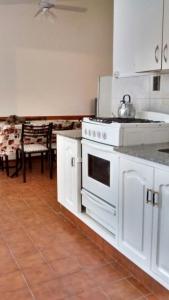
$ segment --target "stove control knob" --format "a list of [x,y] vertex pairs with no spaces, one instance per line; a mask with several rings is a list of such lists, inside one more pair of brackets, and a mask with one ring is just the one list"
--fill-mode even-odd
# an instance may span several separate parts
[[101,134],[99,130],[97,133],[97,137],[100,138],[101,136]]
[[106,140],[107,138],[107,134],[104,132],[102,135],[103,139]]
[[95,139],[96,134],[95,130],[93,130],[93,136]]
[[91,132],[90,128],[88,132],[89,136],[91,136]]

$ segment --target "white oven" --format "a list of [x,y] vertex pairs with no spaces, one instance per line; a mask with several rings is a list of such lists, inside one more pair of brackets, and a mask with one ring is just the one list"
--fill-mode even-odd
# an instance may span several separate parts
[[106,202],[110,205],[116,207],[116,203],[118,171],[118,161],[117,154],[113,152],[113,147],[95,142],[83,139],[82,142],[82,155],[83,159],[82,164],[82,185],[85,190],[91,193]]

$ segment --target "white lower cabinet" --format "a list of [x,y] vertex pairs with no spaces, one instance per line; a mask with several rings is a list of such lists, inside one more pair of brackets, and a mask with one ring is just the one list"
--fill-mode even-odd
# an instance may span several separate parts
[[120,158],[120,178],[119,185],[120,189],[119,194],[119,250],[135,263],[141,267],[166,287],[169,289],[169,209],[169,171],[146,165],[144,163],[132,161],[125,158]]
[[155,205],[154,208],[153,229],[152,262],[152,269],[161,279],[165,281],[169,284],[169,172],[161,170],[155,170],[155,180],[154,189],[156,193]]
[[150,263],[151,236],[152,224],[152,206],[147,201],[147,190],[152,189],[153,183],[153,168],[151,167],[136,163],[125,159],[120,159],[120,175],[119,208],[119,222],[120,226],[119,235],[119,244],[121,249],[129,258],[143,266],[148,266]]
[[80,211],[81,203],[81,149],[81,145],[80,140],[58,135],[57,138],[57,195],[58,201],[72,212],[76,212]]

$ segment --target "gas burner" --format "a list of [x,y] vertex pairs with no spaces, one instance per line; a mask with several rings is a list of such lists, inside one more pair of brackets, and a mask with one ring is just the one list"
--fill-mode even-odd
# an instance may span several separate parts
[[118,123],[161,123],[161,121],[154,121],[146,119],[134,118],[120,118],[116,117],[110,118],[93,117],[89,118],[90,120],[91,121],[92,121],[100,123],[109,124],[117,122]]

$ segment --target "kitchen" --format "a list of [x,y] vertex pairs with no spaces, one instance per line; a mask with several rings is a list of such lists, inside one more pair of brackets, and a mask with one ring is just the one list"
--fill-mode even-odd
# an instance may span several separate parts
[[[9,182],[2,177],[2,202],[1,213],[7,211],[11,217],[9,225],[2,218],[2,239],[17,263],[17,270],[12,268],[18,279],[15,287],[16,277],[12,277],[12,290],[6,293],[2,276],[0,283],[3,299],[9,299],[15,294],[18,299],[97,299],[101,298],[106,299],[167,299],[169,286],[167,253],[168,239],[167,229],[168,225],[167,211],[168,189],[168,154],[157,151],[169,148],[169,137],[167,119],[169,97],[167,87],[169,77],[165,66],[167,59],[167,40],[162,47],[162,36],[165,37],[163,7],[168,1],[141,1],[122,0],[114,1],[114,26],[110,25],[112,18],[111,1],[106,1],[106,9],[104,10],[105,1],[99,0],[99,16],[105,13],[98,29],[110,34],[113,26],[114,28],[113,57],[109,43],[113,40],[105,35],[106,45],[97,52],[97,43],[93,49],[96,53],[86,57],[70,55],[71,67],[80,64],[73,79],[72,72],[66,72],[67,64],[63,64],[67,54],[57,53],[58,57],[55,63],[60,59],[65,68],[63,75],[67,76],[60,90],[54,90],[52,73],[54,53],[42,51],[40,58],[37,50],[17,48],[17,91],[10,89],[10,93],[16,93],[11,112],[15,111],[21,115],[37,115],[41,107],[41,115],[65,115],[69,113],[75,115],[87,115],[82,124],[82,149],[81,147],[81,131],[66,132],[57,135],[57,204],[55,195],[56,185],[52,180],[51,184],[37,173],[31,177],[36,181],[29,180],[25,187],[16,179]],[[137,113],[136,118],[150,120],[142,123],[116,123],[102,117],[117,117],[119,104],[125,95],[129,95]],[[94,111],[91,99],[95,97],[97,72],[101,75],[98,92],[97,116],[101,119],[90,118]],[[81,75],[79,89],[71,93],[72,100],[69,104],[66,92],[72,90],[63,88],[68,81],[73,85]],[[150,57],[147,40],[145,33],[150,37],[157,34],[160,41],[152,41],[152,61]],[[39,255],[32,250],[26,238],[27,234],[40,253],[40,257],[47,259],[39,266]],[[37,25],[39,33],[41,27],[54,35],[54,29],[45,23]],[[143,14],[146,28],[144,35],[136,30],[142,22]],[[106,58],[110,50],[113,61],[113,76],[106,76],[111,73],[110,60]],[[17,246],[18,242],[30,249],[27,255]],[[79,97],[84,91],[81,85],[86,82],[85,95],[79,104]],[[54,103],[56,93],[64,101]],[[30,62],[36,64],[36,73],[29,67]],[[16,204],[12,199],[10,190],[17,195]],[[4,105],[2,115],[9,114],[9,110]],[[156,20],[148,33],[150,19]],[[39,96],[41,96],[41,102],[31,105]],[[41,85],[50,88],[44,94]],[[20,277],[20,272],[27,283],[27,288]],[[22,46],[28,44],[23,35]],[[37,74],[41,75],[42,82],[37,81]],[[45,64],[45,57],[49,58],[49,66]],[[154,19],[149,17],[153,7]],[[27,4],[23,10],[27,18]],[[69,243],[72,256],[67,252]],[[95,9],[91,4],[87,3],[89,9]],[[18,222],[17,218],[22,221],[22,229]],[[79,26],[84,26],[83,22],[79,19]],[[100,58],[104,54],[105,65]],[[81,162],[82,164],[82,186],[81,183]],[[11,215],[10,206],[14,213],[15,217]],[[16,4],[14,8],[15,14],[18,9]],[[6,99],[10,104],[9,93]],[[163,57],[160,53],[164,46]],[[29,7],[33,13],[33,4]],[[88,72],[92,76],[86,79]],[[161,143],[157,149],[155,143]],[[30,195],[33,188],[35,195]],[[51,95],[49,104],[48,97],[49,93]],[[109,22],[105,21],[108,14]],[[45,74],[41,71],[46,67]],[[145,38],[145,44],[140,37]],[[43,46],[48,46],[41,40]],[[9,183],[4,187],[3,182]],[[70,18],[68,23],[74,22]],[[107,27],[101,26],[105,22]],[[53,42],[49,38],[51,47]],[[34,87],[33,94],[30,87]],[[166,114],[152,114],[156,112]],[[168,7],[164,6],[165,13]],[[151,33],[153,28],[156,34]],[[69,223],[66,218],[74,223]],[[142,48],[134,50],[138,46]],[[96,54],[97,58],[92,62]],[[5,202],[7,198],[8,208]],[[12,230],[14,223],[16,228]],[[28,288],[29,294],[25,293]],[[5,76],[9,75],[7,70]],[[19,193],[23,198],[22,202]],[[26,236],[22,232],[23,228]],[[98,22],[97,18],[93,21]]]
[[[157,7],[153,1],[136,2],[130,1],[114,1],[114,41],[113,56],[114,62],[113,77],[109,76],[100,77],[99,84],[99,93],[97,111],[97,116],[93,118],[84,118],[82,124],[82,189],[77,186],[72,188],[68,198],[61,193],[61,181],[58,186],[58,200],[78,218],[105,240],[126,256],[138,266],[168,289],[169,278],[168,269],[168,258],[167,251],[168,245],[167,230],[168,226],[167,205],[169,197],[168,169],[169,127],[168,122],[169,118],[168,95],[166,84],[169,79],[167,72],[168,68],[168,37],[167,32],[168,28],[166,18],[168,4],[162,1],[157,1]],[[118,120],[116,116],[120,116],[119,103],[122,102],[121,111],[132,100],[137,111],[136,120],[128,119]],[[78,181],[80,172],[78,171],[81,154],[78,150],[76,154],[72,152],[76,174]],[[155,24],[150,24],[150,13],[153,9]],[[78,206],[75,199],[81,199],[80,190],[82,195],[82,208]],[[59,167],[58,175],[64,183],[64,171],[61,176]],[[59,143],[64,143],[63,137],[59,137],[58,144],[59,151]],[[122,118],[126,117],[131,118],[136,116],[124,114]],[[79,197],[74,196],[75,189],[79,191]],[[142,23],[144,14],[145,25]],[[152,55],[151,60],[146,59]],[[141,41],[137,42],[139,37]]]

